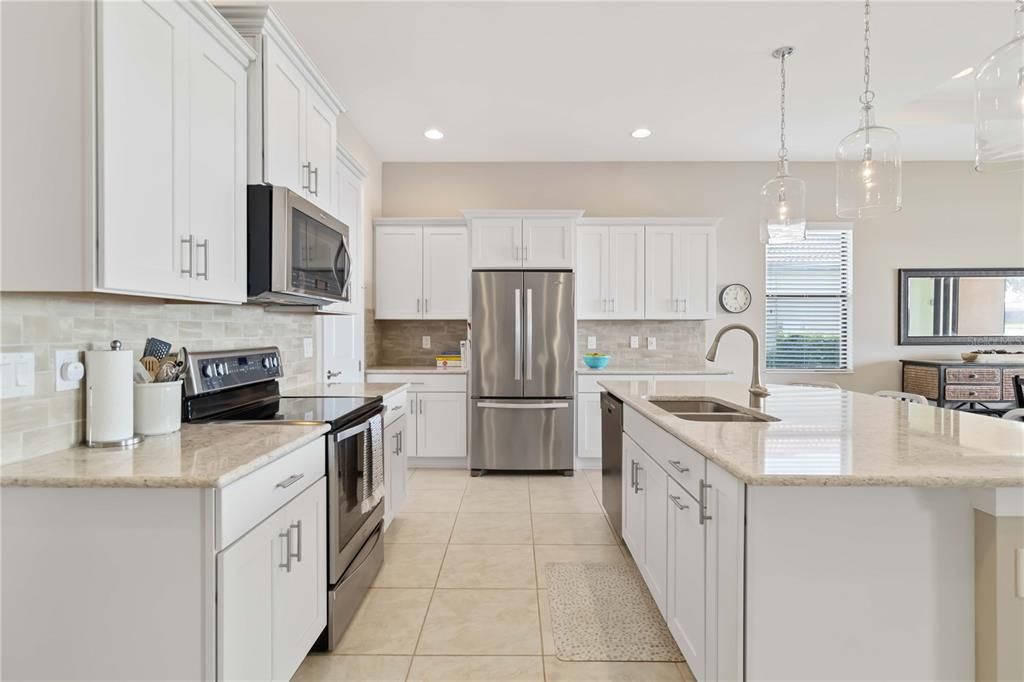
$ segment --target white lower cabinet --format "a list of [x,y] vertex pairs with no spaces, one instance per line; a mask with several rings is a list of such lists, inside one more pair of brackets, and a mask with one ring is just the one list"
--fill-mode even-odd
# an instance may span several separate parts
[[669,628],[696,679],[705,680],[705,538],[704,526],[700,520],[701,509],[696,501],[673,480],[668,485],[668,500],[671,504],[668,510],[667,546],[669,578],[668,582],[666,618]]
[[412,420],[407,417],[403,415],[386,424],[384,430],[385,498],[385,523],[390,523],[391,519],[401,510],[406,496],[408,471],[408,454],[407,449],[409,441],[407,426]]
[[640,487],[638,470],[647,458],[640,448],[628,435],[624,435],[622,456],[624,489],[622,505],[622,538],[638,566],[642,564],[645,556],[644,545],[646,538],[645,528],[646,524],[646,508]]
[[416,455],[420,457],[464,457],[466,453],[466,399],[464,394],[452,393],[430,393],[417,393],[416,435],[417,439]]
[[596,460],[601,457],[601,414],[600,393],[580,393],[577,397],[577,435],[578,441],[577,456],[583,458],[592,458]]
[[668,476],[651,458],[644,455],[645,461],[641,466],[639,479],[644,499],[645,516],[644,537],[644,559],[641,569],[651,593],[663,616],[666,612],[667,550],[666,538],[668,531]]
[[295,672],[326,624],[326,479],[322,478],[217,555],[217,655],[219,680],[288,680]]

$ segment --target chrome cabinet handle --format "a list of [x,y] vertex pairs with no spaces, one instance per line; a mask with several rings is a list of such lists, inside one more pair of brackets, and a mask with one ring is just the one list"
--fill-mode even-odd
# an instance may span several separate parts
[[[310,193],[316,196],[319,196],[318,192],[319,186],[319,167],[310,169]],[[315,187],[313,187],[314,178],[316,182]]]
[[640,473],[646,470],[638,464],[636,465],[637,471],[637,481],[635,489],[637,493],[646,490],[640,486]]
[[429,314],[429,299],[425,297],[424,302],[424,314]]
[[401,454],[404,450],[404,444],[403,431],[400,431],[396,434],[398,446],[398,452],[395,454]]
[[533,291],[531,287],[526,290],[526,381],[532,381],[533,347]]
[[392,437],[395,443],[395,446],[393,450],[393,454],[397,456],[399,454],[398,445],[398,435],[397,433],[392,435]]
[[635,493],[636,486],[636,467],[637,463],[633,460],[631,463],[630,483],[631,489],[632,487]]
[[515,336],[514,343],[514,380],[521,380],[522,352],[522,294],[521,289],[517,288],[514,291],[515,322],[514,331]]
[[689,506],[681,503],[679,496],[669,495],[669,498],[673,503],[679,510],[684,510],[689,509]]
[[419,313],[421,312],[421,299],[417,297],[416,302],[416,312]]
[[302,185],[303,190],[311,191],[310,186],[312,170],[311,162],[307,162],[301,165],[302,171],[305,171],[305,180]]
[[292,529],[296,529],[296,552],[293,554],[289,553],[289,558],[295,558],[300,564],[302,561],[302,521],[301,519],[296,522],[291,524],[288,533]]
[[610,300],[611,308],[611,312],[615,313],[615,299],[613,298],[611,299]]
[[201,244],[198,240],[195,245],[195,249],[198,253],[199,248],[203,248],[203,272],[196,271],[195,275],[196,279],[201,278],[208,281],[209,257],[209,238],[202,240]]
[[528,246],[524,246],[522,247],[523,255],[523,261],[525,262],[529,260],[529,253]]
[[181,268],[180,273],[193,277],[194,256],[193,254],[194,238],[193,234],[186,237],[181,237],[181,245],[188,245],[188,268]]
[[515,246],[513,247],[514,255],[514,260],[519,261],[521,261],[521,247]]
[[290,544],[291,528],[279,533],[278,537],[284,540],[284,563],[277,564],[279,568],[284,568],[287,572],[291,572],[292,569],[291,564],[292,555],[290,549]]
[[418,408],[418,414],[421,415],[423,414],[423,401],[421,401],[417,400]]
[[289,487],[304,477],[304,473],[297,473],[299,474],[294,474],[276,484],[275,488],[287,488]]
[[680,473],[683,474],[689,473],[690,469],[687,467],[682,467],[680,461],[676,460],[669,460],[669,464]]
[[701,525],[705,525],[705,522],[712,519],[711,515],[706,514],[706,506],[707,502],[706,495],[706,490],[712,487],[710,484],[706,484],[702,478],[699,483],[699,506],[700,510],[699,519]]
[[687,312],[687,300],[688,299],[685,298],[681,299],[682,307],[682,312],[685,313]]

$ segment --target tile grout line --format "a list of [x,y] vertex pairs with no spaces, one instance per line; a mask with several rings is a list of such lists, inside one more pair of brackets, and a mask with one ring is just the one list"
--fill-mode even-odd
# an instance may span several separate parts
[[539,569],[537,564],[536,549],[536,539],[534,531],[534,525],[532,503],[532,478],[528,476],[527,483],[528,515],[529,515],[531,534],[531,553],[533,557],[535,588],[535,599],[537,606],[538,628],[542,674],[542,678],[547,682],[543,628],[541,620],[540,588],[539,581]]

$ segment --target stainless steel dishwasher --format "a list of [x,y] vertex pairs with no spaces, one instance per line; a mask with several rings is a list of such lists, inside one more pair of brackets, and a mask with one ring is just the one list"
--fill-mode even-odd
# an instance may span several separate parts
[[602,414],[601,430],[602,464],[602,502],[607,516],[616,534],[621,538],[622,532],[622,450],[623,428],[623,402],[607,392],[602,392],[600,403]]

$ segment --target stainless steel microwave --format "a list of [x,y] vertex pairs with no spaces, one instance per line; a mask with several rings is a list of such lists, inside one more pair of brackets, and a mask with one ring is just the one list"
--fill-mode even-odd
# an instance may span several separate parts
[[349,227],[288,188],[268,185],[249,185],[247,206],[248,298],[254,301],[299,305],[321,305],[351,300],[353,263]]

